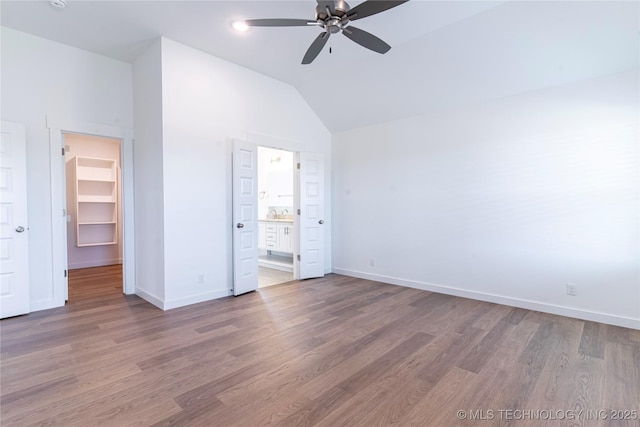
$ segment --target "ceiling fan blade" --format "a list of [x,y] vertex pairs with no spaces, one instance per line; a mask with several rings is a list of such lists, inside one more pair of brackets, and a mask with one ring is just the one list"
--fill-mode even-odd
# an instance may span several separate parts
[[372,34],[358,28],[351,26],[343,28],[342,32],[348,38],[364,47],[379,53],[383,54],[387,52],[391,49],[391,46],[379,38]]
[[243,21],[249,26],[274,27],[304,26],[317,25],[317,22],[303,19],[251,19]]
[[410,0],[391,1],[373,0],[368,0],[351,9],[347,14],[348,18],[353,21],[359,19],[379,13],[400,5]]
[[317,36],[317,37],[312,43],[305,55],[302,61],[302,64],[310,64],[316,58],[323,48],[329,38],[330,34],[327,32],[323,32]]

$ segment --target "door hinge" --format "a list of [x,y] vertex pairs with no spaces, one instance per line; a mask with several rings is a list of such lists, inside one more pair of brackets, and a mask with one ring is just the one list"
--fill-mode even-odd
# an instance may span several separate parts
[[298,161],[297,165],[297,169],[301,169],[301,165]]
[[61,216],[66,217],[66,209],[61,210],[63,211],[63,215]]
[[65,148],[63,147],[62,146],[61,151],[62,156],[65,156]]
[[301,259],[301,257],[298,253],[297,258],[297,260],[300,261]]
[[301,209],[297,209],[297,215],[301,215]]
[[64,272],[64,276],[66,279],[67,275],[67,271],[65,268]]

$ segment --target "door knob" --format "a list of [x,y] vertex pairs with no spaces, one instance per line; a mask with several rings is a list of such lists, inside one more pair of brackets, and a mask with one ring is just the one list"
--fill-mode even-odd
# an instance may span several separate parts
[[238,223],[237,226],[237,228],[242,229],[240,228],[244,228],[244,224],[242,223]]
[[21,233],[25,231],[25,228],[22,226],[18,226],[15,230],[16,232]]
[[319,220],[319,222],[318,223],[322,225],[323,223],[324,225],[324,220]]

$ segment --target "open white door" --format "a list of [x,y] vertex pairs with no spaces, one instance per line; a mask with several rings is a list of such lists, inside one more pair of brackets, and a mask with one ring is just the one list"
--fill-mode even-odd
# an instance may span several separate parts
[[258,246],[257,165],[257,145],[242,141],[234,141],[233,160],[233,256],[234,285],[233,290],[235,296],[256,290],[258,286]]
[[316,278],[324,276],[324,194],[324,163],[321,154],[300,152],[298,156],[298,166],[297,170],[299,190],[298,222],[299,226],[298,279]]
[[4,318],[28,313],[30,309],[30,301],[28,267],[28,244],[26,170],[26,141],[24,125],[6,122],[2,122],[1,127],[0,170],[0,192],[1,196],[0,211],[0,318]]

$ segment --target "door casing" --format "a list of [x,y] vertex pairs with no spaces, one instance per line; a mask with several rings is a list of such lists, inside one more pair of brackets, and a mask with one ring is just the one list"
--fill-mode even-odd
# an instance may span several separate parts
[[68,295],[67,264],[66,179],[65,158],[62,153],[65,133],[83,134],[121,140],[121,166],[123,262],[123,294],[135,294],[135,258],[134,235],[134,202],[133,157],[133,139],[131,130],[108,126],[75,121],[59,121],[54,118],[47,117],[47,126],[49,130],[51,173],[51,201],[53,276],[53,299],[44,306],[36,309],[45,309],[64,305]]

